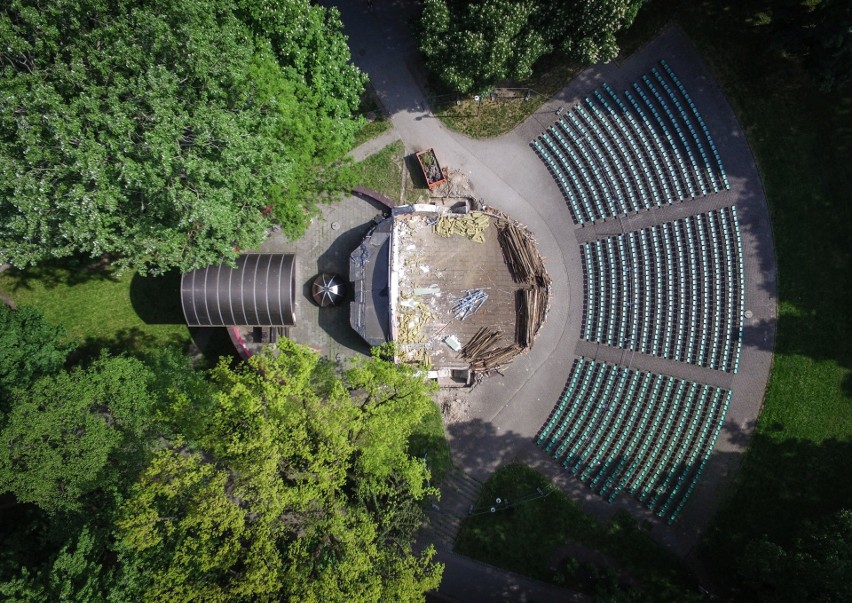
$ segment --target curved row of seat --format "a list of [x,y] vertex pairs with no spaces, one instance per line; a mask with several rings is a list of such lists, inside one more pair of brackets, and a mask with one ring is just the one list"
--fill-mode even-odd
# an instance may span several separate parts
[[739,226],[735,207],[728,207],[652,227],[586,243],[580,247],[585,289],[581,338],[596,342],[723,371],[738,372],[741,347],[744,304],[744,279]]
[[677,518],[698,481],[718,437],[731,397],[730,391],[658,374],[636,371],[625,367],[601,363],[581,357],[575,360],[566,388],[537,437],[536,443],[593,490],[611,502],[624,490],[634,495],[659,516],[671,523]]
[[548,168],[562,191],[575,222],[580,225],[720,191],[729,187],[723,164],[705,122],[685,88],[667,63],[661,61],[662,70],[655,67],[623,95],[628,104],[606,83],[565,115],[530,144]]

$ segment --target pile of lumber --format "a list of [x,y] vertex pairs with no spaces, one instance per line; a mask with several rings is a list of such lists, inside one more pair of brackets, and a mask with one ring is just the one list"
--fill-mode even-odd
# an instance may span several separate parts
[[542,259],[536,248],[531,233],[513,222],[501,221],[497,224],[499,229],[498,238],[505,261],[510,270],[513,280],[517,283],[543,286],[549,283],[549,278],[546,273]]
[[500,337],[502,331],[481,327],[465,346],[462,350],[462,357],[468,359],[476,357],[477,355],[493,346]]
[[506,346],[495,348],[475,358],[470,361],[470,369],[475,372],[479,372],[496,370],[500,370],[514,358],[521,350],[520,346],[515,343]]
[[544,321],[546,316],[548,297],[548,289],[544,287],[532,287],[525,289],[520,289],[517,293],[517,342],[523,348],[532,348],[534,339]]
[[484,230],[490,225],[490,218],[481,212],[471,212],[471,213],[455,216],[441,216],[435,224],[435,231],[439,236],[448,237],[455,235],[465,236],[471,240],[480,243],[484,242]]
[[549,298],[550,279],[546,272],[543,261],[537,250],[533,237],[527,229],[512,221],[502,220],[498,222],[498,238],[505,261],[515,282],[527,286],[518,290],[516,296],[516,307],[518,319],[516,325],[516,341],[522,349],[531,348],[535,337],[545,320]]
[[523,349],[516,343],[498,347],[501,337],[501,331],[484,327],[479,329],[462,350],[462,356],[469,361],[470,369],[475,372],[498,370],[512,360]]

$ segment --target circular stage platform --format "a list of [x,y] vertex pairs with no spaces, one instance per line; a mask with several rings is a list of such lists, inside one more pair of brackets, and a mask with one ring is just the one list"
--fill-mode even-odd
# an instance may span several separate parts
[[375,226],[351,255],[350,277],[355,293],[350,312],[350,324],[371,346],[393,341],[396,361],[425,366],[441,386],[465,386],[500,370],[516,356],[530,348],[546,316],[551,283],[530,231],[499,211],[488,208],[474,209],[468,200],[451,208],[439,205],[412,205],[395,208],[390,216]]

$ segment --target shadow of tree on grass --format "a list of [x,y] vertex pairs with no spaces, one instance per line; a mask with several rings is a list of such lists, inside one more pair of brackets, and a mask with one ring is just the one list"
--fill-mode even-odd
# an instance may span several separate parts
[[729,494],[722,505],[705,537],[700,556],[720,582],[735,586],[741,578],[738,574],[738,562],[746,545],[764,536],[784,546],[808,524],[852,505],[852,482],[849,478],[848,463],[852,455],[852,441],[831,439],[818,443],[800,439],[778,439],[784,426],[777,424],[753,436],[751,446]]
[[71,286],[78,285],[92,281],[107,281],[118,282],[120,278],[106,257],[99,259],[80,257],[75,257],[45,263],[32,267],[22,269],[10,268],[4,273],[13,279],[10,289],[14,292],[21,290],[32,290],[34,281],[40,283],[44,288],[49,290],[61,286]]

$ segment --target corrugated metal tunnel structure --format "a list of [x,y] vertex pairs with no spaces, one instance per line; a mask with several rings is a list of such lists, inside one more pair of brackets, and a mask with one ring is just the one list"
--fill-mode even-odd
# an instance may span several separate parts
[[232,326],[295,326],[296,254],[252,253],[239,256],[233,268],[225,264],[214,265],[184,273],[181,282],[181,302],[186,322],[191,327]]

